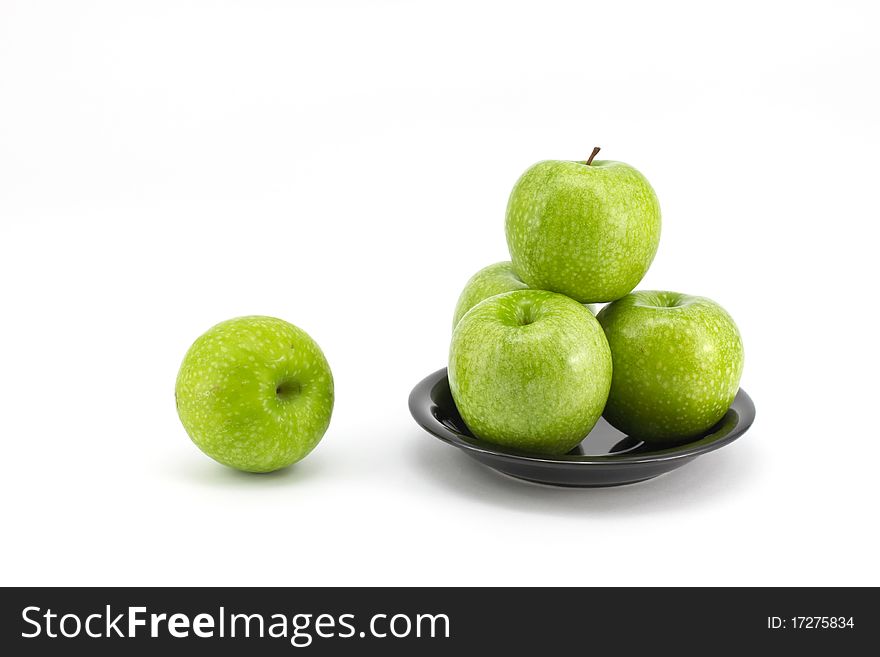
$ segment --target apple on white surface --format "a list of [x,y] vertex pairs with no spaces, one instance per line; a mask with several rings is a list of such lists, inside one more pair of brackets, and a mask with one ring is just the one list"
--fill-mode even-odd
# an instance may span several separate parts
[[191,439],[204,453],[222,464],[248,472],[269,472],[285,467],[302,459],[318,444],[329,425],[334,401],[334,384],[329,365],[317,343],[304,331],[283,320],[262,316],[248,316],[232,319],[218,324],[199,337],[188,350],[178,374],[175,393],[179,417]]
[[490,297],[469,310],[454,329],[450,349],[448,373],[451,393],[464,422],[476,437],[504,446],[543,454],[565,454],[580,443],[600,417],[607,398],[612,376],[611,354],[604,334],[595,317],[581,304],[564,295],[538,290],[519,290]]

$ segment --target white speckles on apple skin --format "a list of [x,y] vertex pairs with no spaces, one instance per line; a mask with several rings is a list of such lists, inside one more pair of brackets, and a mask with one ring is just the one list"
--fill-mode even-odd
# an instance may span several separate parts
[[705,432],[720,421],[732,403],[738,389],[744,361],[742,340],[734,321],[722,307],[710,299],[667,292],[641,291],[631,294],[605,307],[597,316],[609,342],[614,366],[611,388],[604,414],[609,423],[629,435],[648,441],[674,441],[693,437]]
[[[514,270],[510,260],[493,264],[483,268],[470,278],[461,293],[456,305],[452,327],[454,328],[467,311],[482,301],[493,296],[507,292],[531,288],[521,280]],[[598,304],[586,304],[587,309],[595,316],[598,311]]]
[[269,317],[251,316],[233,319],[216,325],[196,340],[187,353],[178,375],[175,393],[179,417],[193,442],[211,458],[236,469],[252,472],[268,472],[282,468],[302,459],[317,445],[329,425],[334,399],[333,379],[329,366],[319,346],[301,329],[282,320]]
[[[453,332],[448,369],[451,392],[464,421],[475,436],[494,443],[527,451],[548,454],[563,454],[571,450],[587,435],[601,415],[611,381],[611,358],[606,339],[597,321],[584,306],[564,296],[546,291],[524,290],[497,295],[483,301],[466,313]],[[520,322],[523,304],[530,309],[525,313],[535,320],[523,326]]]
[[453,329],[468,310],[483,300],[501,293],[528,288],[515,272],[510,261],[496,263],[483,268],[471,277],[468,281],[459,297],[454,314]]
[[507,206],[505,229],[514,269],[529,287],[563,293],[583,303],[607,302],[620,298],[634,289],[647,271],[655,255],[659,244],[661,221],[659,202],[648,181],[635,169],[623,163],[596,160],[591,167],[577,162],[553,161],[539,162],[524,173],[513,188]]

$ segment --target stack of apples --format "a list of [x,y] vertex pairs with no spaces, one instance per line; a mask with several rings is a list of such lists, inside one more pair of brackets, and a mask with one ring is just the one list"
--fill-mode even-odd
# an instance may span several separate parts
[[655,192],[643,174],[625,163],[595,159],[598,147],[586,161],[543,161],[529,168],[514,185],[506,211],[506,237],[512,261],[493,264],[474,274],[461,294],[455,312],[448,371],[451,393],[464,422],[476,437],[508,448],[548,455],[566,454],[581,442],[601,416],[620,431],[650,443],[684,442],[706,433],[725,415],[737,392],[743,365],[743,344],[736,324],[721,306],[708,298],[666,291],[633,291],[650,267],[660,242],[661,212]]

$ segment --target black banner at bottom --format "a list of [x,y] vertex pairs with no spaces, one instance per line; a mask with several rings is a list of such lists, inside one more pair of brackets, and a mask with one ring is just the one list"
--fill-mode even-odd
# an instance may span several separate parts
[[808,588],[783,589],[653,588],[473,588],[2,588],[0,648],[4,654],[64,654],[76,649],[90,655],[116,655],[145,650],[170,655],[209,651],[212,655],[355,654],[445,655],[459,649],[484,648],[516,654],[544,654],[552,650],[612,649],[625,655],[644,650],[691,654],[756,648],[797,650],[802,654],[858,654],[879,640],[876,589]]

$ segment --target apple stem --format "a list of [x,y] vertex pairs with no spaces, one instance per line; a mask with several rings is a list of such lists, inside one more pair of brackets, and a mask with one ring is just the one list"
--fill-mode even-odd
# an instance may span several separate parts
[[590,156],[586,161],[586,165],[590,166],[592,162],[595,157],[599,152],[601,150],[599,146],[595,147],[594,147]]

